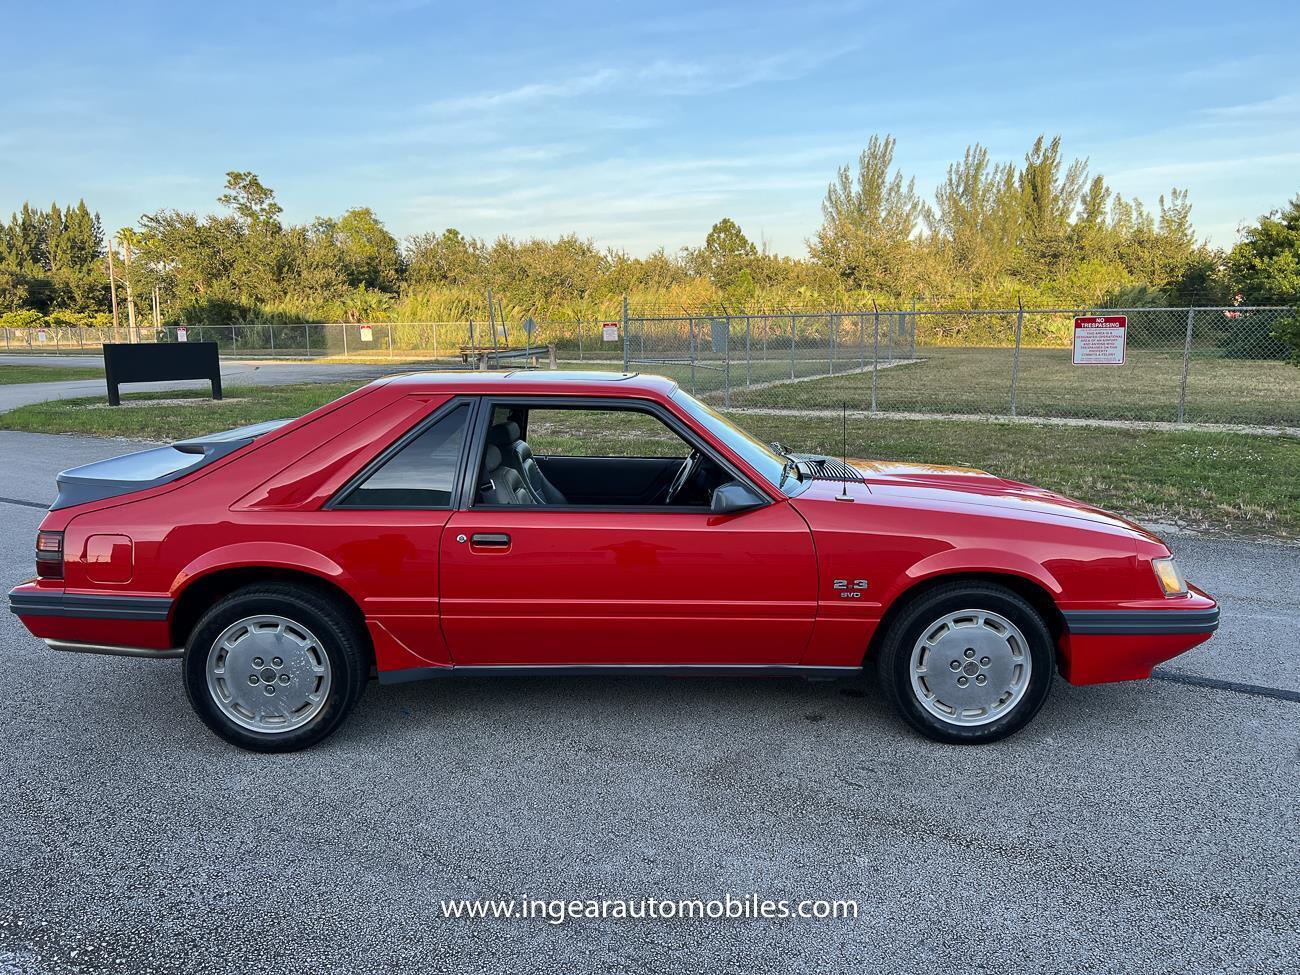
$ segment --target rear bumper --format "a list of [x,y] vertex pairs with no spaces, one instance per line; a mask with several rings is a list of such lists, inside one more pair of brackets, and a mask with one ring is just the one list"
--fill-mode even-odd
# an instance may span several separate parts
[[1187,604],[1174,608],[1077,609],[1062,611],[1067,628],[1060,636],[1060,671],[1070,683],[1081,685],[1149,678],[1154,667],[1209,640],[1219,625],[1220,611],[1213,599],[1198,591],[1193,591]]
[[68,593],[60,589],[45,588],[34,581],[13,588],[8,594],[10,609],[33,635],[60,649],[81,649],[85,652],[112,653],[143,656],[174,650],[169,621],[173,600],[167,596]]

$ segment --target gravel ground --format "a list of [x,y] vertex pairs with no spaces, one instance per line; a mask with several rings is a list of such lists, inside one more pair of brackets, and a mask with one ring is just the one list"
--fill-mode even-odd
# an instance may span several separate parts
[[[1299,703],[1159,681],[1076,689],[1058,681],[1040,717],[1014,740],[977,750],[940,746],[912,736],[887,712],[871,681],[814,684],[782,679],[477,680],[371,688],[341,732],[307,754],[257,757],[222,745],[188,711],[176,661],[148,662],[50,653],[7,615],[0,617],[0,783],[0,973],[297,970],[317,972],[622,970],[638,972],[715,971],[1295,971],[1300,952]],[[1170,666],[1182,672],[1280,688],[1300,689],[1298,549],[1254,543],[1175,539],[1189,576],[1222,597],[1226,622],[1216,639]],[[438,908],[443,897],[712,898],[726,895],[854,900],[862,905],[857,920],[446,920]],[[128,448],[126,444],[12,433],[0,435],[0,496],[47,502],[56,470]],[[0,503],[0,585],[28,577],[38,509]]]

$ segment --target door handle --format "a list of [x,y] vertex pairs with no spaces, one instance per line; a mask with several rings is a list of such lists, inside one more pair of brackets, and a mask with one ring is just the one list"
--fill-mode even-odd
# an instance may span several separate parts
[[505,548],[509,547],[511,540],[510,535],[503,533],[476,533],[471,536],[471,545],[484,548]]

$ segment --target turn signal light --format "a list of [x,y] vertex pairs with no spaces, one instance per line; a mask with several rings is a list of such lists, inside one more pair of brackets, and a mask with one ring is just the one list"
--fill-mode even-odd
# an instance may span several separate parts
[[1152,559],[1152,567],[1166,597],[1187,595],[1188,591],[1187,585],[1175,561],[1172,557]]
[[36,573],[39,578],[63,578],[63,532],[39,531],[36,542]]

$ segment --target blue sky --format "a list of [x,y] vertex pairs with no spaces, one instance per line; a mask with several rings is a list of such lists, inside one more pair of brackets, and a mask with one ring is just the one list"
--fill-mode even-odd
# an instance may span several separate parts
[[701,242],[712,222],[727,215],[779,253],[800,255],[820,222],[820,201],[836,167],[853,159],[874,132],[898,138],[897,162],[926,196],[968,143],[983,142],[997,159],[1019,159],[1037,133],[1061,133],[1068,155],[1086,156],[1118,192],[1150,201],[1173,185],[1190,189],[1197,231],[1219,245],[1233,242],[1238,226],[1300,194],[1300,76],[1295,69],[1300,3],[1203,4],[831,2],[796,4],[620,3],[444,4],[405,0],[175,4],[23,4],[10,1],[3,16],[8,41],[0,70],[0,208],[83,197],[116,229],[159,207],[210,211],[229,169],[252,169],[271,187],[295,222],[367,204],[397,236],[454,226],[476,236],[554,236],[571,230],[636,254]]

